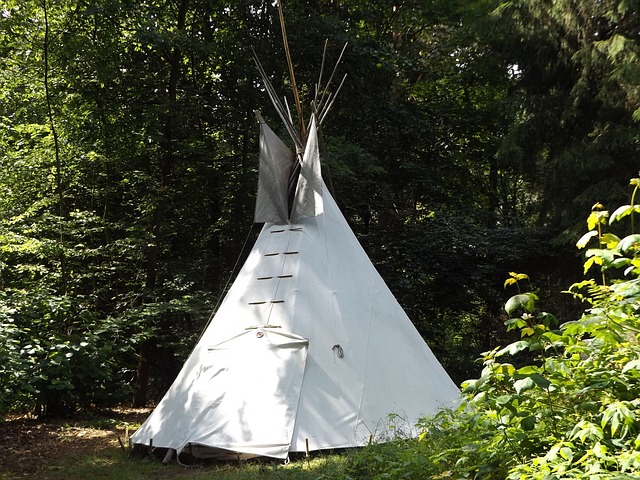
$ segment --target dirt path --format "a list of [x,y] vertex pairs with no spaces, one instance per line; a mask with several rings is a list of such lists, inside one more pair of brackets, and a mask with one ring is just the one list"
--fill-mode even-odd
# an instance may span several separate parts
[[62,458],[85,455],[107,448],[112,448],[118,437],[125,441],[125,425],[140,424],[149,413],[149,409],[116,409],[93,419],[76,418],[42,421],[24,416],[11,416],[0,422],[0,477],[4,475],[10,478],[17,478],[21,476],[29,476]]

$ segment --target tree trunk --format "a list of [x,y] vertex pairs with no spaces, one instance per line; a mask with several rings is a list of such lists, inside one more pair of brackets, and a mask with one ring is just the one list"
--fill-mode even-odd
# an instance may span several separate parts
[[45,26],[43,53],[44,84],[47,110],[47,114],[50,126],[54,144],[54,159],[55,171],[54,175],[56,188],[56,192],[58,197],[58,210],[60,226],[60,272],[61,294],[66,296],[67,290],[67,274],[65,250],[64,223],[63,219],[65,214],[63,183],[62,179],[63,175],[63,169],[60,151],[60,144],[54,119],[50,87],[49,70],[50,72],[49,56],[50,32],[47,0],[43,1],[43,10]]
[[[176,112],[177,102],[177,89],[181,71],[181,66],[183,54],[179,47],[174,46],[170,56],[170,69],[167,87],[166,106],[162,139],[163,154],[160,167],[159,190],[151,227],[152,237],[147,254],[147,260],[145,284],[145,297],[153,300],[153,295],[156,288],[159,257],[159,246],[162,234],[162,227],[168,204],[166,191],[170,184],[170,176],[176,160],[175,145],[178,124]],[[148,399],[149,381],[152,362],[149,339],[140,345],[138,353],[139,358],[136,379],[138,389],[134,398],[134,406],[139,407],[146,405]],[[184,30],[189,0],[180,0],[177,22],[178,31]]]

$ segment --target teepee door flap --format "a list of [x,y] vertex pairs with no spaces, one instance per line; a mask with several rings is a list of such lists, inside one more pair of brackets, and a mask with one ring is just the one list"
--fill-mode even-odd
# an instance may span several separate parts
[[210,347],[189,391],[188,409],[193,415],[188,440],[192,444],[279,458],[287,458],[292,437],[306,362],[308,339],[273,328],[249,329],[226,341]]

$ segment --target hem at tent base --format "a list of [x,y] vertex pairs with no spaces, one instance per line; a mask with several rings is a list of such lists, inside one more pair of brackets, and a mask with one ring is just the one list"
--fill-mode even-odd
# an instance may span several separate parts
[[221,448],[195,444],[187,444],[181,453],[186,454],[199,459],[210,459],[223,461],[230,460],[248,460],[262,456],[254,453],[245,453]]

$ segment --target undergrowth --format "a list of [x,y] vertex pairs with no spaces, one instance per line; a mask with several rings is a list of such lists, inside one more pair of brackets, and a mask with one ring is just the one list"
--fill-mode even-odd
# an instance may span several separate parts
[[[553,315],[540,309],[537,296],[530,288],[528,275],[512,272],[504,285],[515,292],[504,307],[511,318],[506,321],[506,329],[519,333],[520,339],[508,345],[483,353],[481,378],[464,382],[460,407],[423,419],[417,426],[421,433],[417,439],[409,438],[396,428],[394,416],[390,417],[390,425],[399,432],[394,439],[340,455],[324,456],[292,463],[287,466],[250,464],[189,471],[175,465],[165,468],[154,462],[133,460],[114,449],[88,457],[68,459],[43,470],[48,478],[152,478],[170,477],[234,479],[249,478],[377,479],[490,480],[552,480],[569,479],[614,480],[640,478],[640,235],[635,232],[634,216],[640,213],[640,205],[634,205],[635,195],[640,188],[640,179],[633,179],[631,202],[610,213],[597,203],[587,221],[588,231],[577,243],[578,249],[586,248],[584,273],[596,275],[571,286],[567,292],[586,304],[581,318],[562,322]],[[609,230],[614,222],[631,232],[621,239]]]
[[[460,407],[455,411],[444,411],[420,423],[421,434],[418,440],[399,439],[385,444],[374,445],[349,456],[347,470],[349,478],[466,479],[550,480],[578,478],[594,480],[640,478],[640,235],[635,232],[634,216],[640,212],[634,200],[640,185],[640,179],[633,179],[631,202],[610,213],[597,203],[587,220],[588,231],[577,243],[578,249],[586,248],[584,270],[587,275],[599,268],[594,277],[572,285],[567,292],[586,304],[581,318],[561,323],[555,316],[538,308],[538,296],[528,288],[528,275],[511,273],[504,287],[517,290],[504,307],[511,318],[506,323],[507,329],[521,333],[518,341],[482,354],[483,369],[480,378],[464,382]],[[608,230],[614,222],[631,233],[621,238]]]

